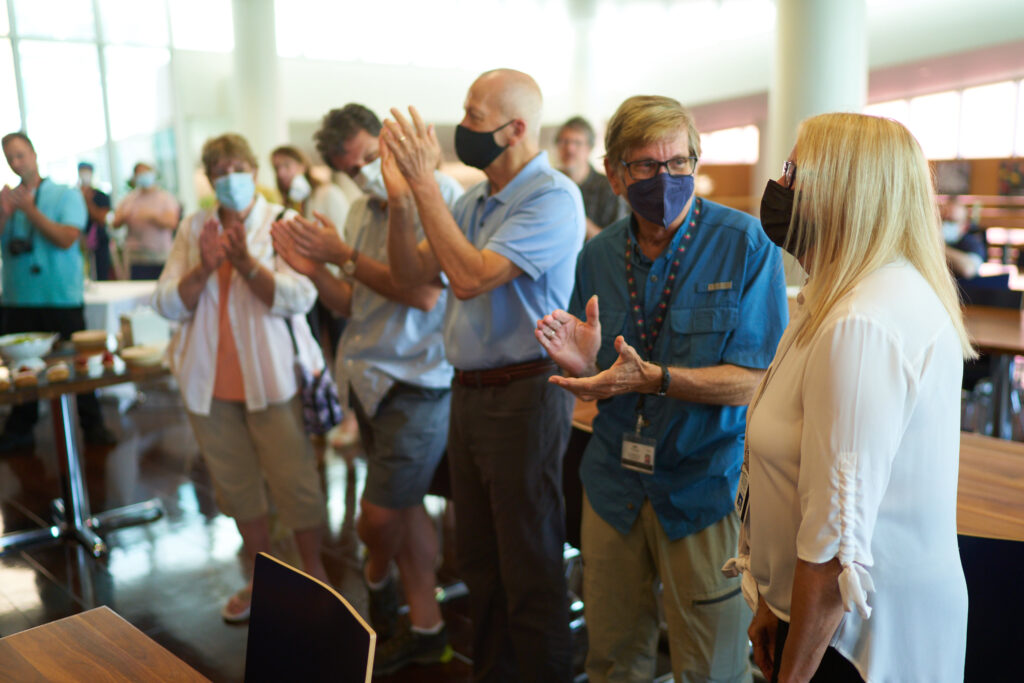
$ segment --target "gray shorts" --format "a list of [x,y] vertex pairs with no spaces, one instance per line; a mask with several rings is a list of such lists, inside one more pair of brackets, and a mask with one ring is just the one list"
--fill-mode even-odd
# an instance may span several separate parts
[[402,509],[420,504],[432,480],[434,472],[447,444],[450,401],[450,388],[437,389],[425,388],[399,382],[394,385],[381,402],[374,417],[367,416],[354,390],[350,390],[351,404],[354,409],[368,465],[363,498],[378,506],[391,509]]

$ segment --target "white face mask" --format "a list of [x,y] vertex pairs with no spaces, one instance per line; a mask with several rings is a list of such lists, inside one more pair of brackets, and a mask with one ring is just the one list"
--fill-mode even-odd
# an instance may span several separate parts
[[960,238],[960,226],[957,222],[951,221],[943,221],[942,226],[942,232],[944,241],[948,244],[956,243]]
[[378,157],[377,159],[363,166],[354,179],[356,183],[364,193],[384,199],[387,199],[387,192],[383,181],[382,170],[382,160]]
[[304,174],[298,174],[292,180],[288,193],[288,199],[293,202],[300,203],[310,196],[312,189],[310,184]]

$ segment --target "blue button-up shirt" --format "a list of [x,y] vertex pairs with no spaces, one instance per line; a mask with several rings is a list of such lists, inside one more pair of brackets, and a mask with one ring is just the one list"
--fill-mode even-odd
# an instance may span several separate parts
[[[0,239],[3,266],[2,279],[4,304],[10,306],[49,307],[69,307],[82,305],[84,272],[82,253],[77,242],[66,249],[62,249],[40,234],[22,211],[15,211],[7,221]],[[57,223],[83,229],[87,220],[87,210],[81,191],[43,179],[36,191],[36,206],[46,217]],[[18,255],[11,254],[9,245],[12,239],[23,239],[32,241],[32,251]],[[38,266],[38,272],[33,272],[34,266]]]
[[[345,393],[350,383],[367,415],[374,416],[382,399],[397,381],[427,388],[445,388],[450,386],[453,372],[451,365],[446,361],[441,330],[446,300],[444,293],[430,312],[394,302],[357,280],[353,285],[350,317],[340,340],[337,367],[340,392]],[[344,229],[346,240],[363,255],[387,264],[387,209],[378,197],[364,196],[351,205]],[[442,196],[450,207],[462,193],[462,187],[452,178],[435,171]],[[423,239],[422,228],[417,224],[418,239]],[[348,404],[343,395],[343,406]]]
[[[723,518],[732,508],[742,460],[746,407],[702,404],[646,394],[644,414],[649,423],[641,433],[657,439],[654,474],[648,475],[624,469],[620,464],[623,433],[635,431],[638,394],[632,393],[601,401],[580,472],[590,503],[603,519],[624,534],[632,527],[645,498],[649,499],[666,533],[673,541],[696,532]],[[756,220],[747,214],[704,200],[702,213],[690,237],[677,274],[666,318],[654,348],[652,362],[677,367],[706,367],[726,364],[763,369],[769,365],[788,318],[784,275],[780,250],[767,239]],[[598,293],[602,339],[597,361],[600,370],[608,367],[618,358],[612,343],[618,334],[643,355],[633,317],[629,312],[625,267],[627,244],[637,281],[646,283],[640,292],[648,315],[659,302],[664,280],[690,219],[689,215],[670,246],[653,262],[641,254],[632,238],[632,216],[618,221],[588,242],[578,259],[570,312],[582,319],[587,299]]]
[[444,340],[448,359],[454,367],[463,370],[488,369],[534,360],[547,354],[534,337],[536,321],[553,310],[566,307],[573,284],[573,265],[584,238],[585,220],[580,191],[573,181],[549,165],[546,151],[535,156],[499,193],[491,195],[486,181],[469,190],[455,205],[452,214],[469,241],[478,249],[487,249],[506,257],[522,270],[523,274],[485,294],[463,301],[450,294],[444,325]]

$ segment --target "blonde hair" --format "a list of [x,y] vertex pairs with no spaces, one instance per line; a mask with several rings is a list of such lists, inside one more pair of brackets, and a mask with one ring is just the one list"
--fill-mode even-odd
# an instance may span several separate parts
[[210,176],[212,168],[225,159],[234,159],[245,161],[255,170],[258,166],[257,160],[245,138],[238,134],[232,133],[226,133],[214,138],[208,139],[202,147],[201,158],[206,175]]
[[605,137],[606,157],[617,169],[629,150],[645,146],[665,139],[682,131],[686,131],[690,155],[700,158],[700,138],[692,114],[676,100],[661,96],[633,96],[623,102],[609,121]]
[[959,337],[964,358],[976,357],[965,328],[957,288],[943,256],[938,210],[929,168],[918,143],[905,127],[894,120],[858,114],[834,113],[807,118],[800,126],[796,146],[795,208],[787,248],[793,253],[807,254],[810,277],[807,284],[809,311],[796,335],[797,344],[806,344],[819,329],[834,306],[864,278],[882,266],[900,257],[909,261],[927,281],[946,310]]

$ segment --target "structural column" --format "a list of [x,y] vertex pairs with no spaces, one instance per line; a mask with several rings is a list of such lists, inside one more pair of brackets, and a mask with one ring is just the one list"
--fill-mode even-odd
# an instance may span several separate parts
[[[762,141],[758,166],[753,188],[757,196],[768,178],[777,178],[796,140],[798,126],[804,119],[818,114],[838,111],[861,112],[866,100],[868,69],[866,0],[777,0],[776,38],[767,125],[761,128]],[[803,272],[787,258],[787,279],[789,284],[799,284]]]
[[273,184],[273,176],[268,157],[274,147],[287,141],[287,132],[283,112],[276,45],[274,0],[233,0],[234,33],[235,37],[233,91],[239,132],[247,138],[260,164],[260,181],[266,184]]

